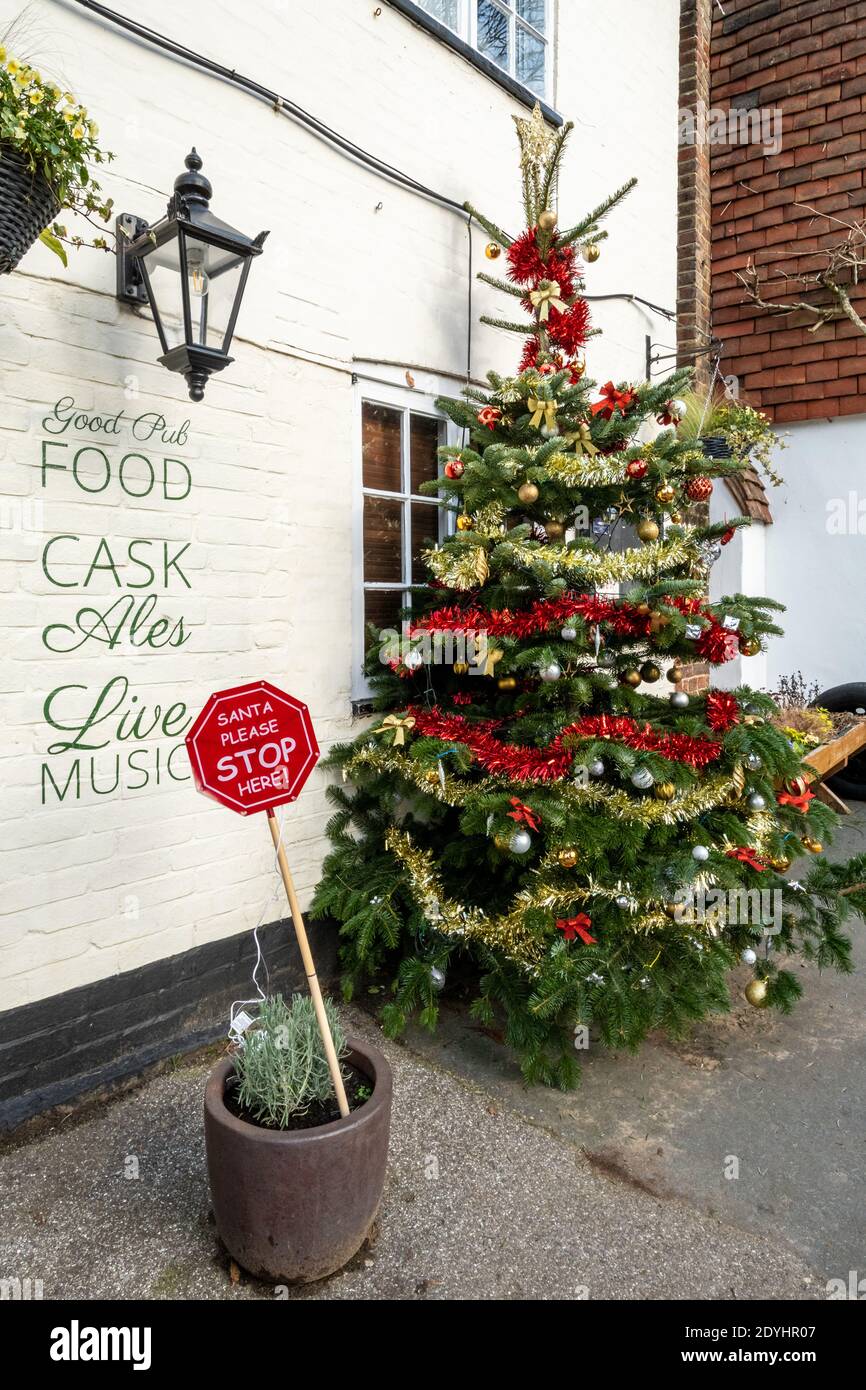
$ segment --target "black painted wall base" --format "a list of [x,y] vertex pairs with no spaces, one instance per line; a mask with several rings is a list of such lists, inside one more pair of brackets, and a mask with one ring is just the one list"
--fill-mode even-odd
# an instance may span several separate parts
[[[187,1052],[226,1036],[231,1002],[255,995],[251,980],[256,953],[251,932],[245,932],[74,990],[0,1013],[0,1133],[8,1132],[33,1116],[133,1076],[166,1057]],[[258,972],[263,990],[285,994],[305,989],[305,978],[290,919],[260,928],[259,937],[268,970]],[[308,923],[311,944],[323,988],[335,986],[337,932],[333,926]]]

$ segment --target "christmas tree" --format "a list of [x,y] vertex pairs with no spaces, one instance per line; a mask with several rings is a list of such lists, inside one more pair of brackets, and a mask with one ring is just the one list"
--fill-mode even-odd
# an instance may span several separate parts
[[793,858],[828,838],[834,817],[810,792],[797,752],[769,721],[773,701],[752,689],[682,691],[683,664],[695,659],[713,665],[758,651],[777,628],[778,603],[741,594],[708,601],[709,567],[746,517],[709,525],[704,504],[717,479],[746,466],[746,459],[711,459],[676,433],[691,372],[679,369],[660,384],[594,384],[579,352],[591,334],[581,262],[596,259],[604,219],[632,187],[621,189],[577,224],[561,231],[553,205],[569,125],[551,133],[537,108],[531,119],[517,119],[527,229],[515,239],[467,204],[491,238],[488,257],[504,256],[508,278],[480,277],[517,301],[527,321],[484,320],[525,339],[518,373],[439,405],[464,432],[464,445],[442,449],[442,477],[430,486],[456,515],[456,531],[425,554],[432,582],[414,592],[407,641],[389,649],[376,632],[367,666],[383,718],[329,756],[343,780],[329,790],[336,808],[328,829],[332,844],[313,909],[340,921],[346,993],[384,974],[390,996],[382,1011],[386,1030],[396,1034],[413,1015],[432,1028],[446,975],[471,984],[473,1014],[488,1024],[499,1018],[528,1079],[573,1085],[584,1025],[608,1047],[635,1049],[651,1028],[680,1036],[693,1020],[730,1007],[728,973],[741,959],[754,966],[748,1001],[789,1011],[801,987],[783,960],[794,954],[848,971],[850,944],[840,927],[846,917],[866,908],[866,855],[837,866],[816,858],[802,883],[783,877]]

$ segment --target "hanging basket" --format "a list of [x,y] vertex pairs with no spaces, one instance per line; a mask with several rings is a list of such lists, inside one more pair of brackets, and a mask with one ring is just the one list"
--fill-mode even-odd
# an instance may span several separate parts
[[10,273],[46,227],[53,221],[60,209],[60,205],[52,189],[43,175],[30,169],[25,158],[18,149],[8,144],[0,144],[0,274]]
[[701,438],[700,441],[705,457],[720,459],[727,459],[732,457],[730,446],[726,438],[720,434]]

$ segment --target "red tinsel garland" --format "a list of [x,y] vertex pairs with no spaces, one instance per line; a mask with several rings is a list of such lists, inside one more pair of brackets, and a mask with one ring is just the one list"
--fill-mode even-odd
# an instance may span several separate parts
[[638,751],[656,752],[671,760],[697,768],[705,766],[720,757],[721,744],[709,739],[655,730],[648,724],[641,725],[627,716],[588,716],[569,725],[545,749],[504,743],[493,735],[504,721],[487,719],[471,722],[463,716],[443,713],[436,707],[429,710],[410,706],[409,715],[415,717],[415,734],[462,744],[471,751],[478,764],[486,771],[518,781],[550,781],[564,779],[574,762],[574,749],[565,746],[565,739],[612,738]]
[[[490,636],[525,638],[545,633],[550,628],[564,625],[571,617],[580,616],[589,626],[606,623],[617,636],[645,638],[651,635],[653,614],[639,613],[635,607],[595,596],[572,595],[554,599],[537,600],[526,610],[514,612],[507,609],[486,611],[478,607],[462,609],[456,606],[442,607],[419,619],[411,628],[412,635],[424,632],[462,633],[486,631]],[[695,599],[673,598],[667,602],[686,616],[702,616],[709,624],[696,644],[697,653],[713,664],[720,664],[737,654],[737,634],[728,632],[711,611]],[[733,651],[727,638],[733,638]]]
[[739,706],[735,697],[728,692],[715,690],[708,692],[706,698],[706,723],[717,732],[724,732],[738,722],[739,714]]

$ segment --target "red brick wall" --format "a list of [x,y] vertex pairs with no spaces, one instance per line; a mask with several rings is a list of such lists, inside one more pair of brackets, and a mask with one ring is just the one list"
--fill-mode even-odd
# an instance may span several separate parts
[[[734,272],[745,270],[750,259],[760,268],[808,271],[821,267],[820,248],[842,240],[846,231],[795,203],[848,220],[866,217],[866,1],[823,0],[724,0],[725,17],[714,5],[711,96],[713,108],[778,107],[783,113],[780,153],[766,155],[758,145],[712,146],[711,173],[713,216],[712,288],[714,333],[725,342],[724,371],[739,376],[742,393],[781,422],[866,412],[866,338],[846,319],[809,332],[814,320],[802,311],[775,318],[748,302]],[[778,294],[778,286],[764,296],[788,303],[800,293]],[[853,301],[863,310],[866,287]]]

